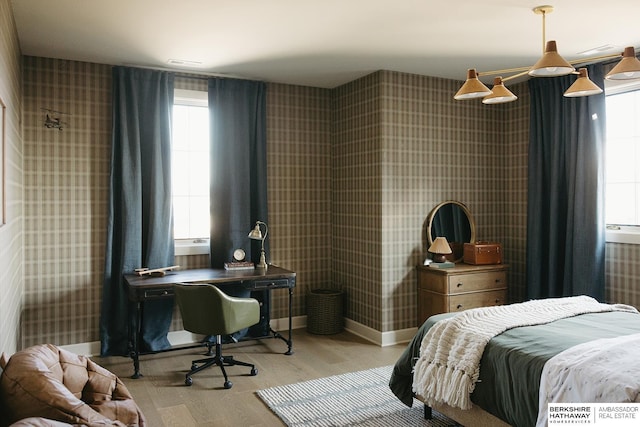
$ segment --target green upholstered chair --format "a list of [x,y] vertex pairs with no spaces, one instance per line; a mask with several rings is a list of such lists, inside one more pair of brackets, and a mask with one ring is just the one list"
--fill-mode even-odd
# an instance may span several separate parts
[[225,378],[224,389],[230,389],[233,384],[228,378],[225,366],[239,365],[251,367],[250,375],[257,375],[257,370],[253,364],[239,361],[230,356],[222,356],[222,349],[221,336],[230,334],[258,323],[260,318],[260,309],[259,302],[252,298],[239,298],[229,296],[212,284],[175,284],[175,293],[185,329],[190,332],[215,337],[215,353],[213,357],[192,361],[191,370],[186,374],[185,385],[192,385],[192,375],[215,364],[220,367]]

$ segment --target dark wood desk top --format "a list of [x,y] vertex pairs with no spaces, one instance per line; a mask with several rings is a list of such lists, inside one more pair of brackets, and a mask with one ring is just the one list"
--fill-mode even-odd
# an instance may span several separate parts
[[[252,281],[286,279],[291,280],[296,278],[296,273],[270,264],[267,269],[256,268],[252,270],[231,270],[207,268],[202,269],[177,270],[169,272],[164,276],[160,276],[156,277],[147,275],[141,276],[134,274],[128,274],[124,275],[126,284],[132,289],[158,288],[167,287],[176,283],[209,283],[213,284],[220,283],[241,283],[247,281]],[[295,286],[295,279],[292,284]]]

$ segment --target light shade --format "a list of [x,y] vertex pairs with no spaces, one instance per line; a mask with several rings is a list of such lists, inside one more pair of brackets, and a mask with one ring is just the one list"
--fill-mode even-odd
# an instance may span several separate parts
[[428,251],[433,254],[432,259],[435,262],[441,263],[446,261],[445,254],[451,254],[452,252],[451,248],[448,243],[445,237],[436,237],[436,238],[429,248]]
[[635,51],[634,47],[626,47],[623,53],[623,58],[605,77],[606,79],[613,80],[624,80],[640,78],[640,62],[635,55]]
[[475,69],[469,69],[467,73],[467,79],[463,85],[459,90],[454,96],[454,99],[458,100],[462,100],[478,98],[484,97],[491,94],[491,90],[480,81],[477,77],[477,73]]
[[502,77],[496,77],[494,80],[494,85],[491,91],[492,93],[484,98],[483,98],[482,102],[486,104],[492,104],[505,103],[514,101],[518,99],[516,95],[515,95],[504,86],[502,79]]
[[[268,227],[266,223],[261,221],[256,221],[256,225],[250,232],[248,235],[249,238],[255,240],[261,240],[261,253],[259,262],[257,266],[259,268],[267,269],[268,265],[267,266],[264,247],[264,242],[267,236],[268,232]],[[260,227],[262,225],[265,229],[265,233],[263,234]]]
[[252,229],[248,235],[249,238],[255,240],[262,240],[263,238],[259,223],[256,223],[255,227]]
[[531,68],[528,73],[529,75],[537,77],[547,77],[567,75],[575,71],[575,68],[568,62],[558,54],[556,43],[555,41],[548,41],[546,44],[545,51],[543,55]]
[[437,237],[431,245],[428,250],[430,252],[436,254],[448,254],[452,253],[451,247],[449,245],[445,237]]
[[593,95],[598,94],[603,92],[603,90],[589,79],[586,67],[578,69],[579,76],[575,82],[565,91],[564,96],[567,97],[580,97]]

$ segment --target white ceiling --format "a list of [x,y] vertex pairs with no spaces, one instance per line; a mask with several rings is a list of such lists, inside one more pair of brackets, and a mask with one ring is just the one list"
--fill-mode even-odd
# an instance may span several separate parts
[[[463,80],[468,67],[484,71],[531,65],[540,57],[542,50],[542,17],[531,10],[544,3],[534,0],[451,0],[448,4],[431,0],[91,0],[11,0],[22,54],[108,64],[185,70],[293,84],[332,88],[377,70],[382,69]],[[556,40],[560,54],[569,60],[580,58],[579,52],[605,45],[613,46],[606,53],[619,53],[626,46],[640,47],[640,0],[558,0],[546,20],[546,40]],[[200,62],[198,67],[176,67],[167,63],[169,59]]]

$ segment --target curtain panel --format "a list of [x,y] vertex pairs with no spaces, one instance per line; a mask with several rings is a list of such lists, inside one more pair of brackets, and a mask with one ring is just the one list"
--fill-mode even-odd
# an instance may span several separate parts
[[[267,208],[266,131],[266,84],[262,82],[235,79],[213,78],[208,81],[208,97],[210,120],[210,213],[211,224],[210,245],[210,260],[212,268],[222,268],[224,263],[232,260],[233,250],[239,248],[244,249],[248,259],[257,264],[260,256],[260,242],[248,239],[248,234],[258,220],[268,223]],[[268,240],[265,240],[265,250],[268,255]]]
[[109,209],[103,293],[100,323],[101,355],[126,355],[128,351],[129,328],[141,327],[142,339],[140,346],[141,351],[155,351],[170,347],[167,337],[173,310],[173,299],[166,299],[145,302],[141,324],[131,324],[129,315],[131,308],[123,281],[123,274],[140,267],[158,268],[173,265],[174,259],[173,226],[171,192],[171,159],[170,152],[174,77],[171,73],[115,66],[112,73],[113,81],[112,152],[111,157]]
[[[604,261],[605,247],[604,224],[604,171],[605,105],[604,94],[578,98],[565,98],[562,93],[575,81],[575,75],[551,78],[534,78],[529,81],[531,108],[528,174],[527,261],[527,296],[531,299],[585,294],[604,301]],[[603,89],[604,83],[602,64],[596,64],[588,67],[588,73],[593,82]]]

